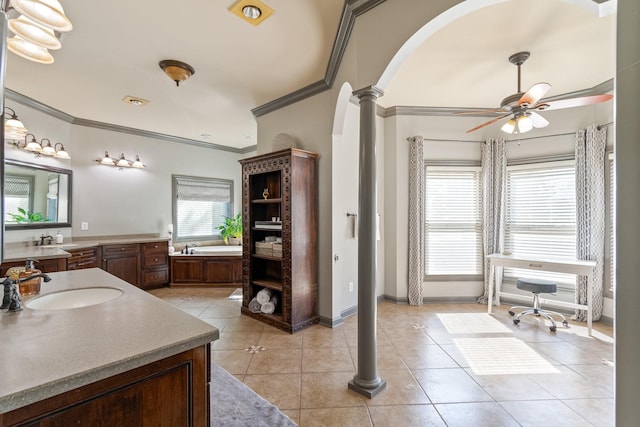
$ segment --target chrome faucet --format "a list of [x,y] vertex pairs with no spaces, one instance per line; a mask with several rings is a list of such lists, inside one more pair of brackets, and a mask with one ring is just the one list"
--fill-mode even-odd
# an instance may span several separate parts
[[20,303],[21,299],[18,290],[18,284],[35,278],[41,278],[46,282],[51,281],[51,277],[44,273],[39,273],[26,277],[17,279],[5,278],[5,280],[1,282],[4,288],[2,304],[0,309],[8,308],[8,312],[17,312],[23,310]]

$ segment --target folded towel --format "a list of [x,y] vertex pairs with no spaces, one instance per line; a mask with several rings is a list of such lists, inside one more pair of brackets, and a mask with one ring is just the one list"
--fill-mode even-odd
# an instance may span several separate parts
[[264,304],[268,302],[271,298],[272,294],[270,290],[265,288],[258,292],[256,296],[257,300],[260,304]]
[[254,297],[250,302],[248,306],[249,310],[254,313],[258,313],[261,312],[261,304],[258,302],[256,297]]
[[261,309],[262,313],[269,314],[274,314],[277,303],[277,298],[278,297],[274,296],[269,301],[263,304],[262,303]]

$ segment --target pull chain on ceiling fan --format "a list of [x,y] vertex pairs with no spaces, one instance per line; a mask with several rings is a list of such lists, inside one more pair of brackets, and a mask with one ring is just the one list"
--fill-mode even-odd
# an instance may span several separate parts
[[497,109],[485,110],[488,112],[505,113],[497,117],[473,128],[468,130],[467,133],[473,132],[496,122],[509,116],[512,116],[500,129],[505,132],[512,134],[525,133],[534,128],[544,128],[550,123],[536,111],[561,109],[594,104],[612,99],[612,95],[607,94],[570,98],[555,101],[539,102],[552,86],[548,83],[543,82],[534,84],[526,93],[521,92],[521,66],[530,56],[530,52],[522,51],[509,56],[509,62],[517,66],[517,93],[504,98]]

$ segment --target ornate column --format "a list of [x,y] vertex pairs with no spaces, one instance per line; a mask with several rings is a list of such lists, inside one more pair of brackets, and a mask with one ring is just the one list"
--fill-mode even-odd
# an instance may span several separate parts
[[377,316],[376,283],[377,245],[376,238],[377,200],[376,167],[376,101],[378,97],[384,95],[382,91],[374,86],[370,86],[354,92],[360,101],[359,187],[358,230],[358,360],[357,373],[349,383],[347,387],[371,399],[386,387],[386,382],[377,375],[377,345],[376,326]]

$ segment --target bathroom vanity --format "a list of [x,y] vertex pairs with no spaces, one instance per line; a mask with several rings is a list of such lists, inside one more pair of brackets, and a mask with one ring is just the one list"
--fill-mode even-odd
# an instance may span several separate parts
[[[91,425],[99,418],[103,425],[142,425],[209,426],[210,343],[220,336],[216,328],[190,315],[98,268],[81,270],[51,273],[51,282],[43,283],[40,295],[22,298],[23,311],[12,313],[0,311],[0,398],[0,425]],[[52,309],[53,305],[46,305],[49,294],[87,288],[110,288],[116,296],[107,301],[83,307]],[[62,304],[85,304],[82,299],[75,299],[80,292],[69,292],[62,300]],[[45,309],[32,309],[36,299],[45,296]]]

